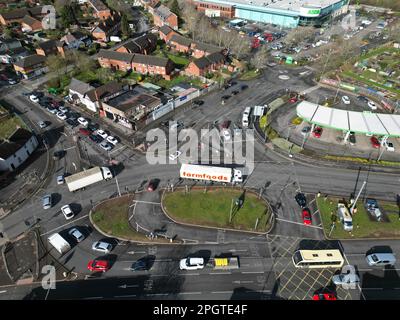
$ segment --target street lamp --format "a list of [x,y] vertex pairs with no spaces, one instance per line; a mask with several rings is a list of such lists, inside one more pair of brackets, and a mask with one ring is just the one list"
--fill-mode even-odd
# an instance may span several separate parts
[[111,162],[111,157],[109,151],[107,151],[109,159],[109,163],[111,166],[113,175],[115,178],[118,194],[121,198],[121,194],[118,181],[117,176],[116,177],[115,171],[113,167],[113,164]]

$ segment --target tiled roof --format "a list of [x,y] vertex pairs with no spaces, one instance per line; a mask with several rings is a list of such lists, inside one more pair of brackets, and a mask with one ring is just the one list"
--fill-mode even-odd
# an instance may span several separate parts
[[181,45],[183,45],[189,47],[191,46],[192,40],[188,38],[182,36],[178,34],[175,34],[171,37],[170,42],[175,42]]
[[98,54],[98,57],[101,58],[109,59],[113,60],[122,61],[130,63],[131,62],[134,55],[135,54],[130,53],[118,52],[110,50],[101,49]]
[[195,42],[195,49],[197,49],[205,52],[212,53],[217,52],[221,52],[222,50],[222,48],[217,46],[212,45],[200,42]]
[[38,64],[43,63],[46,61],[46,57],[41,55],[34,54],[29,56],[28,56],[21,59],[15,62],[14,65],[15,65],[22,68],[26,68],[34,66]]
[[168,18],[170,16],[175,14],[171,12],[170,9],[163,5],[161,5],[154,10],[155,14],[164,20]]
[[22,23],[23,23],[29,26],[32,26],[37,23],[41,23],[41,22],[34,18],[28,15],[27,15],[22,19]]
[[100,11],[102,11],[109,10],[109,9],[102,1],[98,0],[89,0],[89,2],[95,10]]
[[132,62],[140,64],[142,64],[154,66],[166,67],[167,65],[170,60],[167,58],[152,56],[139,54],[135,54]]
[[159,31],[165,35],[167,35],[172,32],[174,32],[173,29],[166,25],[162,25],[164,26],[160,27]]
[[199,59],[194,60],[193,62],[198,68],[203,69],[214,63],[218,63],[221,61],[225,60],[225,58],[220,52],[216,52],[206,56],[205,56]]
[[118,81],[113,81],[108,83],[97,88],[91,90],[86,93],[86,95],[92,102],[97,101],[96,95],[96,91],[99,98],[100,99],[102,99],[108,96],[119,92],[123,90],[123,86],[122,84],[117,82]]
[[75,78],[72,78],[69,87],[69,89],[75,92],[77,92],[83,95],[89,91],[95,89],[90,84],[83,82]]

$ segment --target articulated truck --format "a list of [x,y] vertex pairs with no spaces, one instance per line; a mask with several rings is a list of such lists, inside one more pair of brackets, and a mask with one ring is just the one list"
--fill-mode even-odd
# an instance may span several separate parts
[[73,192],[84,188],[90,185],[104,180],[108,180],[114,178],[109,168],[105,167],[95,167],[72,175],[65,178],[65,181],[69,189],[69,191]]
[[180,171],[180,178],[199,180],[212,181],[226,183],[231,183],[233,184],[238,183],[242,183],[243,179],[241,170],[231,168],[200,165],[186,164],[182,164]]

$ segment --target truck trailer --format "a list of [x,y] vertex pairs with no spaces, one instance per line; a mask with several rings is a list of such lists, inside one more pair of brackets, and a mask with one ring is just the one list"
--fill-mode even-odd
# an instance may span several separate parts
[[243,179],[241,170],[236,169],[232,168],[222,167],[209,166],[193,164],[182,164],[180,171],[180,177],[187,179],[200,180],[211,181],[236,184],[234,183],[242,183]]
[[48,238],[49,243],[61,254],[63,254],[69,251],[71,248],[70,244],[58,233],[54,233],[56,234],[53,234],[49,237]]
[[84,188],[90,185],[101,181],[106,180],[112,179],[112,174],[109,168],[105,167],[95,167],[75,174],[65,178],[65,181],[69,189],[69,191],[73,192]]
[[213,260],[213,268],[217,270],[224,270],[239,269],[239,261],[238,257],[215,257]]

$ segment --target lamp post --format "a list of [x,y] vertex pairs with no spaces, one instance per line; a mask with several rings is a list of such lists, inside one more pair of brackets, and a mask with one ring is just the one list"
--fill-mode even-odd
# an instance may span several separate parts
[[119,197],[120,196],[121,198],[121,192],[119,186],[118,180],[116,175],[115,172],[114,167],[113,169],[113,164],[111,163],[111,159],[109,151],[107,151],[109,159],[109,162],[111,166],[113,172],[112,172],[114,177],[115,177],[116,184]]

